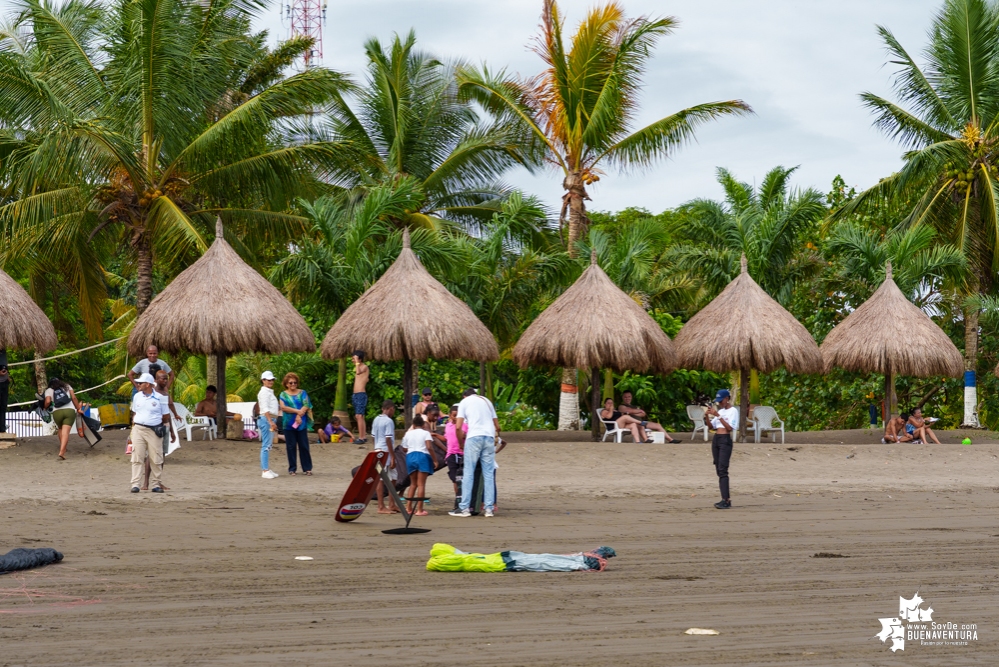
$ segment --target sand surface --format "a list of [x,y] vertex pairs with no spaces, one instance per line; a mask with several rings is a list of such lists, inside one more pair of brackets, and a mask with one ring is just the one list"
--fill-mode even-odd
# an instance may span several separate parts
[[[280,450],[271,457],[278,480],[260,479],[257,444],[190,442],[167,460],[167,495],[128,494],[129,466],[121,433],[109,433],[92,451],[73,435],[68,461],[57,461],[55,439],[32,439],[0,452],[0,553],[15,547],[53,546],[66,554],[63,564],[0,577],[0,665],[329,665],[994,665],[999,654],[999,444],[951,445],[792,444],[737,444],[731,467],[734,510],[714,510],[717,491],[708,444],[645,445],[555,441],[519,434],[499,457],[500,509],[494,519],[448,517],[453,495],[444,473],[430,478],[431,516],[413,520],[432,533],[396,537],[380,533],[402,521],[369,511],[351,525],[333,522],[333,511],[365,449],[345,444],[314,445],[315,477],[288,477]],[[602,574],[431,573],[425,570],[429,547],[439,540],[472,551],[572,552],[608,544],[620,554]],[[881,628],[878,618],[898,616],[898,597],[917,593],[934,608],[933,621],[977,624],[979,640],[967,646],[926,646],[912,640],[895,655],[874,636]],[[689,627],[714,628],[719,636],[684,636]]]

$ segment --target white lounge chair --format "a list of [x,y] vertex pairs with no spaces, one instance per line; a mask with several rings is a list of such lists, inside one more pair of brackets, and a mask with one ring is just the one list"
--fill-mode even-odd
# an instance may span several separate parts
[[[753,418],[747,422],[747,432],[751,430],[754,432],[755,442],[759,443],[763,433],[774,431],[780,431],[781,435],[781,443],[784,444],[785,440],[785,435],[784,422],[780,420],[774,408],[769,406],[757,406],[753,411]],[[780,426],[774,426],[775,421]]]
[[183,404],[174,402],[174,407],[180,419],[173,418],[174,428],[178,433],[185,432],[188,443],[192,440],[192,430],[198,429],[202,429],[202,440],[207,439],[214,440],[217,435],[217,428],[214,420],[205,416],[194,416],[190,412]]
[[688,416],[694,425],[690,440],[694,440],[697,434],[698,430],[703,430],[704,438],[705,443],[708,439],[708,426],[704,420],[705,412],[704,406],[696,405],[687,405],[686,409]]
[[621,444],[623,435],[631,435],[631,431],[628,429],[622,429],[618,427],[616,421],[606,420],[601,417],[599,411],[595,411],[594,414],[596,419],[600,421],[604,426],[605,430],[602,442],[606,441],[609,436],[614,436],[614,442]]

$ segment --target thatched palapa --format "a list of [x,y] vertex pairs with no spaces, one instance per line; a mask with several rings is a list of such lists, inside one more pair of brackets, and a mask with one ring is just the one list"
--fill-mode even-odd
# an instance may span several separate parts
[[886,380],[887,413],[894,413],[893,376],[897,374],[920,377],[940,375],[952,377],[960,377],[964,368],[961,354],[945,332],[926,314],[907,299],[892,279],[891,263],[887,263],[885,280],[872,296],[849,315],[828,334],[821,347],[826,372],[834,366],[850,371],[884,373]]
[[218,222],[215,242],[204,255],[177,276],[152,302],[136,323],[128,341],[129,355],[143,356],[148,345],[156,345],[160,350],[173,353],[183,351],[206,355],[230,355],[242,352],[261,352],[274,354],[288,351],[315,352],[315,338],[304,319],[287,299],[267,280],[243,261],[222,236],[222,226]]
[[680,366],[684,368],[702,368],[717,372],[740,371],[740,432],[744,439],[748,409],[748,383],[751,369],[768,373],[783,367],[793,373],[819,373],[823,368],[822,357],[816,342],[804,326],[758,285],[748,273],[746,259],[743,254],[740,274],[713,300],[684,325],[675,339],[680,359]]
[[[513,359],[522,367],[537,365],[587,369],[591,376],[591,410],[598,411],[600,402],[600,369],[629,370],[642,373],[650,371],[660,374],[668,373],[676,367],[677,356],[673,343],[661,328],[635,300],[616,285],[598,265],[593,250],[590,265],[575,283],[538,316],[521,337],[513,350]],[[591,418],[592,434],[597,440],[599,424],[595,418]],[[575,394],[568,394],[563,390],[563,400],[577,401]]]
[[162,351],[174,353],[182,351],[217,357],[218,383],[224,389],[218,392],[218,415],[225,415],[225,357],[242,352],[315,352],[315,338],[304,319],[276,288],[242,260],[223,237],[222,222],[217,220],[215,241],[205,254],[176,277],[152,302],[136,323],[128,340],[128,353],[134,356],[144,356],[147,347],[154,344]]
[[538,316],[520,338],[513,351],[513,359],[522,367],[537,365],[589,369],[609,368],[619,372],[627,370],[665,374],[677,367],[677,355],[673,343],[660,327],[634,299],[619,288],[598,265],[594,252],[590,265],[575,283]]
[[54,327],[45,314],[30,297],[24,289],[5,272],[0,269],[0,352],[4,349],[33,349],[40,354],[55,349],[58,343]]
[[819,373],[822,369],[822,358],[817,344],[807,329],[758,285],[748,272],[745,257],[742,257],[741,273],[713,300],[686,323],[677,335],[675,341],[679,354],[680,366],[686,368],[702,368],[720,373],[753,369],[768,373],[783,367],[793,373]]
[[[357,349],[364,350],[367,359],[383,361],[400,360],[405,361],[404,396],[410,396],[412,391],[412,362],[430,359],[459,359],[483,362],[494,361],[499,358],[498,345],[490,332],[467,305],[452,294],[427,271],[411,248],[408,229],[403,231],[403,247],[397,259],[381,278],[344,311],[327,334],[320,348],[323,359],[332,360],[349,356]],[[404,413],[408,424],[411,412],[405,409]]]

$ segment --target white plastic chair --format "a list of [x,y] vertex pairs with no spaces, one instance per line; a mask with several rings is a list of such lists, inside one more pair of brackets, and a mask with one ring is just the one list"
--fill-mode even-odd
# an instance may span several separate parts
[[[753,411],[753,418],[747,422],[747,432],[751,429],[754,433],[756,443],[760,443],[761,435],[765,432],[775,431],[780,431],[781,435],[781,444],[785,443],[785,435],[784,422],[780,420],[774,408],[769,406],[757,406]],[[774,421],[780,425],[774,426]]]
[[619,443],[623,443],[622,436],[631,434],[630,430],[618,428],[616,421],[608,420],[603,419],[600,415],[600,411],[595,411],[594,413],[597,420],[598,420],[604,425],[605,429],[604,435],[601,441],[605,442],[609,436],[614,436],[614,442]]
[[174,428],[178,433],[185,432],[188,443],[192,440],[192,430],[198,429],[202,429],[202,440],[207,439],[214,440],[217,435],[217,428],[215,422],[211,418],[204,416],[194,416],[190,412],[183,404],[174,402],[174,407],[180,419],[173,418]]
[[697,405],[686,405],[687,414],[693,423],[694,427],[691,436],[691,440],[695,439],[698,430],[703,430],[704,439],[705,443],[708,439],[708,427],[704,419],[705,411],[704,407]]

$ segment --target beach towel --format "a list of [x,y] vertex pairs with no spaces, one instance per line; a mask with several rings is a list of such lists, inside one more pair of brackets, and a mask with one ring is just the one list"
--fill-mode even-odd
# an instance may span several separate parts
[[12,550],[0,557],[0,574],[5,574],[9,572],[34,568],[59,562],[63,559],[63,554],[51,548],[40,548],[34,549],[18,548]]
[[613,548],[603,546],[591,551],[563,555],[557,554],[531,554],[512,550],[489,554],[466,553],[448,544],[436,543],[430,550],[431,557],[426,565],[428,571],[491,572],[546,572],[603,571],[606,567],[608,559],[617,556]]

